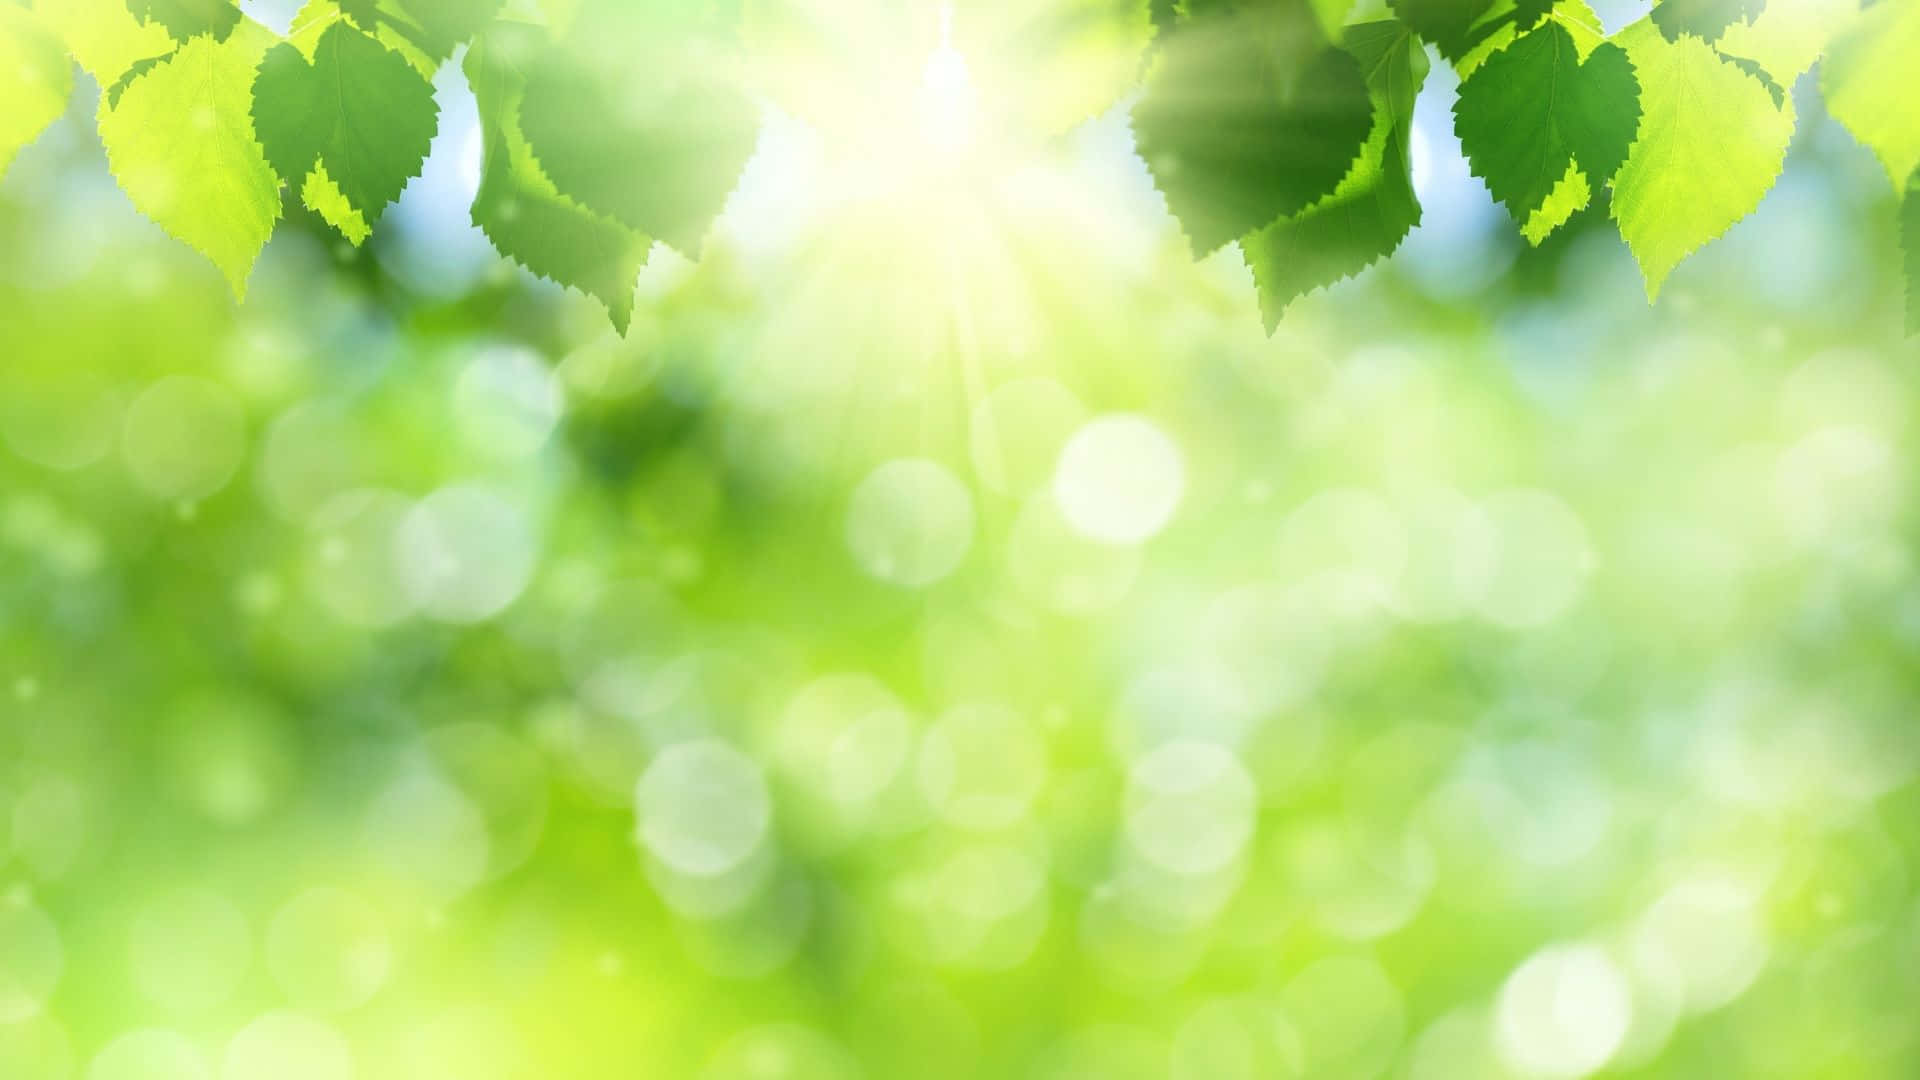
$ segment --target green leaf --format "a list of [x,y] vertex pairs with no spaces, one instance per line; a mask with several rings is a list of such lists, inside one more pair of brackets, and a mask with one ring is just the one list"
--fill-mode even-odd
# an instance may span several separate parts
[[341,9],[367,32],[373,33],[382,28],[389,28],[436,61],[446,60],[460,44],[469,41],[500,13],[505,0],[341,0]]
[[1739,23],[1729,27],[1716,44],[1722,54],[1753,62],[1779,86],[1788,87],[1818,59],[1833,38],[1859,11],[1858,0],[1768,0],[1764,10],[1750,24]]
[[1763,84],[1721,59],[1710,46],[1691,36],[1669,43],[1648,20],[1624,29],[1617,39],[1634,65],[1641,87],[1641,135],[1613,180],[1612,212],[1628,245],[1641,266],[1650,300],[1656,297],[1668,274],[1687,256],[1753,210],[1778,178],[1795,125],[1791,99],[1777,107]]
[[631,321],[636,280],[651,247],[650,238],[564,198],[541,169],[519,128],[519,110],[525,82],[520,65],[539,52],[541,35],[535,28],[504,22],[478,40],[466,57],[465,69],[478,103],[484,140],[484,163],[480,188],[472,209],[473,220],[500,252],[533,273],[588,294],[604,304],[616,329],[624,335]]
[[1882,0],[1865,9],[1832,43],[1822,69],[1821,84],[1830,114],[1879,157],[1898,191],[1920,165],[1920,100],[1916,100],[1916,86],[1920,84],[1920,4],[1907,0]]
[[103,87],[111,87],[139,61],[164,57],[177,46],[164,27],[140,22],[122,0],[35,0],[34,10],[43,24],[57,35],[80,66]]
[[102,100],[98,127],[112,170],[136,208],[168,232],[207,256],[224,273],[236,295],[243,297],[251,267],[271,233],[279,211],[278,182],[254,138],[249,112],[254,72],[273,40],[269,32],[246,20],[222,43],[207,35],[190,39],[178,52],[129,84],[116,106]]
[[1138,148],[1197,255],[1204,255],[1236,237],[1298,212],[1332,193],[1349,172],[1372,130],[1374,109],[1360,64],[1352,55],[1325,42],[1312,11],[1296,0],[1255,10],[1218,12],[1190,17],[1171,35],[1132,115]]
[[707,230],[721,211],[758,139],[758,112],[751,101],[728,82],[720,54],[725,48],[700,11],[663,15],[650,8],[625,9],[613,0],[602,0],[581,13],[565,43],[545,49],[528,61],[519,123],[528,145],[558,190],[588,209],[662,240],[691,257],[698,257]]
[[1639,86],[1625,51],[1610,43],[1597,46],[1583,60],[1569,31],[1557,22],[1548,22],[1487,59],[1461,87],[1454,110],[1456,131],[1474,172],[1520,224],[1525,225],[1576,163],[1591,187],[1608,182],[1626,158],[1640,124]]
[[1457,59],[1466,53],[1476,41],[1474,30],[1494,9],[1494,0],[1388,0],[1393,11],[1409,27],[1423,39],[1431,43],[1450,60]]
[[[1505,4],[1511,0],[1502,0],[1502,4],[1494,9],[1494,14],[1475,29],[1472,47],[1463,55],[1451,61],[1461,81],[1468,79],[1486,59],[1518,38],[1522,32],[1512,10],[1505,10]],[[1562,25],[1572,35],[1583,58],[1594,47],[1606,40],[1606,33],[1598,17],[1584,0],[1559,0],[1548,10],[1548,16]]]
[[174,40],[183,43],[198,35],[210,34],[217,40],[224,40],[241,21],[242,15],[233,0],[126,0],[127,9],[142,21],[164,27]]
[[1374,106],[1373,129],[1356,164],[1332,195],[1302,212],[1241,239],[1243,255],[1256,280],[1266,329],[1272,333],[1289,303],[1300,296],[1350,276],[1392,252],[1419,221],[1421,213],[1412,185],[1409,152],[1415,99],[1429,69],[1426,54],[1408,30],[1393,19],[1351,26],[1345,45],[1363,66]]
[[115,81],[103,91],[109,107],[117,106],[126,88],[134,81],[167,59],[164,55],[139,60],[130,67]]
[[330,176],[323,165],[316,165],[307,175],[300,191],[302,204],[336,230],[354,246],[358,246],[371,236],[371,227],[362,213],[354,207]]
[[1671,42],[1684,35],[1691,35],[1708,42],[1714,42],[1733,25],[1748,22],[1761,13],[1768,0],[1659,0],[1651,14],[1652,21]]
[[253,86],[253,125],[272,168],[291,184],[300,184],[316,166],[322,166],[348,204],[370,225],[420,171],[437,126],[438,110],[430,85],[403,58],[344,22],[335,22],[319,37],[311,63],[294,44],[282,43],[267,53]]
[[72,67],[61,44],[28,9],[6,5],[0,7],[0,176],[5,173],[16,153],[36,139],[64,110],[73,88]]
[[[313,59],[320,39],[331,27],[351,17],[337,0],[308,0],[294,17],[286,41],[297,47],[309,61]],[[428,55],[410,39],[388,23],[379,22],[376,28],[354,23],[384,46],[403,57],[424,79],[431,81],[440,65],[437,59]]]
[[1902,242],[1906,285],[1906,327],[1909,335],[1920,335],[1920,173],[1916,173],[1907,186],[1900,212]]

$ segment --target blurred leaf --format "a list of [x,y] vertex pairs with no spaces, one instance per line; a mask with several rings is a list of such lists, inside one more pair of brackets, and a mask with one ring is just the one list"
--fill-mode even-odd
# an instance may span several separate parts
[[484,141],[484,164],[480,188],[472,209],[473,220],[502,254],[541,276],[601,300],[617,330],[624,335],[631,320],[636,279],[648,256],[651,240],[611,219],[587,210],[559,193],[533,156],[519,127],[519,109],[525,81],[518,63],[541,48],[541,31],[525,25],[502,23],[476,42],[465,61],[465,69],[478,101]]
[[1909,0],[1883,0],[1865,9],[1832,43],[1821,73],[1821,86],[1830,113],[1882,161],[1897,191],[1920,164],[1920,107],[1916,107],[1915,90],[1920,78],[1920,5]]
[[126,0],[127,8],[141,20],[164,27],[174,40],[184,43],[195,35],[210,34],[217,40],[224,40],[242,20],[242,14],[232,0]]
[[528,61],[520,118],[526,142],[559,191],[586,207],[667,242],[691,257],[698,257],[705,234],[732,191],[758,137],[758,115],[752,103],[728,81],[717,53],[727,49],[708,4],[678,5],[670,12],[626,8],[607,0],[585,8],[564,43],[545,49]]
[[500,13],[505,0],[353,0],[341,6],[359,26],[371,33],[385,26],[407,40],[436,61],[448,59],[459,45],[469,41]]
[[1522,226],[1545,202],[1571,166],[1577,165],[1590,185],[1605,184],[1620,167],[1635,139],[1640,116],[1638,83],[1624,50],[1604,43],[1582,57],[1571,34],[1559,23],[1549,22],[1489,58],[1462,86],[1454,109],[1455,129],[1475,175],[1482,177],[1492,193]]
[[30,143],[63,112],[72,91],[72,70],[61,44],[27,9],[9,5],[0,7],[0,175],[4,175],[15,154]]
[[1254,276],[1267,329],[1271,334],[1287,306],[1298,296],[1350,276],[1390,253],[1418,222],[1422,213],[1410,180],[1410,146],[1415,98],[1428,72],[1428,59],[1416,38],[1397,21],[1387,20],[1351,26],[1345,43],[1365,71],[1375,110],[1373,130],[1352,170],[1330,197],[1298,214],[1242,239],[1243,255]]
[[335,23],[320,36],[311,64],[293,44],[279,44],[266,55],[254,84],[252,113],[256,132],[274,170],[290,183],[302,183],[311,169],[322,166],[346,202],[370,225],[419,172],[436,130],[438,111],[431,87],[405,60],[346,23]]
[[1909,180],[1901,208],[1901,233],[1904,256],[1906,291],[1907,332],[1912,335],[1920,335],[1920,171]]
[[1387,0],[1395,14],[1426,41],[1432,44],[1448,59],[1458,59],[1471,48],[1475,40],[1473,30],[1494,8],[1494,0]]
[[1736,23],[1727,29],[1715,46],[1724,54],[1752,61],[1780,86],[1789,86],[1814,64],[1833,38],[1859,12],[1858,0],[1768,0],[1763,11],[1750,23]]
[[[351,16],[338,0],[308,0],[294,17],[286,41],[297,48],[309,61],[313,60],[320,40],[329,29]],[[369,23],[355,23],[384,46],[404,58],[422,78],[431,81],[439,65],[439,60],[425,52],[410,38],[389,22],[376,20]]]
[[249,113],[254,72],[273,40],[269,33],[249,20],[221,43],[205,36],[191,39],[173,56],[130,84],[116,106],[102,100],[98,126],[111,168],[136,208],[171,234],[207,256],[225,274],[236,296],[244,297],[249,269],[270,235],[279,211],[278,182],[255,139]]
[[43,23],[58,35],[77,62],[104,87],[112,86],[139,60],[164,57],[176,46],[164,27],[142,22],[133,15],[123,0],[35,0],[34,9]]
[[1372,129],[1374,109],[1360,64],[1351,54],[1327,43],[1304,0],[1288,0],[1258,9],[1210,8],[1181,22],[1164,47],[1133,116],[1138,148],[1197,255],[1204,255],[1239,236],[1297,212],[1333,193],[1350,171]]
[[1778,178],[1794,128],[1792,102],[1776,107],[1765,85],[1726,62],[1697,37],[1668,42],[1648,20],[1625,29],[1617,39],[1633,64],[1641,85],[1641,135],[1614,178],[1613,213],[1623,236],[1642,268],[1649,298],[1655,298],[1669,273],[1686,257],[1752,211]]
[[164,55],[143,59],[133,64],[115,81],[104,89],[104,95],[109,107],[117,106],[127,87],[134,81],[168,58]]
[[1716,41],[1731,25],[1749,22],[1762,11],[1768,0],[1658,0],[1650,14],[1654,23],[1669,41],[1674,41],[1683,35],[1691,35],[1708,42]]

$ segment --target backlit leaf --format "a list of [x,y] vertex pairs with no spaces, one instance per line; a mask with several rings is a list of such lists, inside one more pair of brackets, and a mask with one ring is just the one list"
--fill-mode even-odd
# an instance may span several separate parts
[[1351,54],[1327,43],[1311,10],[1296,0],[1256,9],[1230,9],[1189,17],[1167,41],[1133,116],[1138,148],[1197,255],[1204,255],[1231,240],[1301,210],[1329,195],[1347,176],[1373,128],[1374,108],[1360,64]]
[[1650,21],[1644,20],[1624,30],[1617,39],[1632,62],[1640,82],[1642,118],[1639,138],[1614,179],[1613,213],[1625,240],[1640,264],[1650,299],[1657,296],[1668,275],[1683,259],[1752,211],[1778,178],[1795,127],[1792,101],[1777,106],[1765,85],[1727,62],[1697,37],[1668,42]]
[[223,273],[237,296],[244,296],[249,270],[271,233],[279,212],[279,183],[254,137],[250,113],[254,74],[273,37],[257,24],[244,20],[224,42],[205,35],[188,41],[177,53],[128,85],[116,106],[103,100],[98,125],[112,171],[136,208],[169,233],[207,256]]
[[63,112],[72,90],[72,68],[60,43],[26,8],[0,4],[0,175],[4,174],[16,153],[30,143]]
[[1881,160],[1897,190],[1901,190],[1920,163],[1920,57],[1920,4],[1910,0],[1882,0],[1866,8],[1833,42],[1822,68],[1821,85],[1830,113]]

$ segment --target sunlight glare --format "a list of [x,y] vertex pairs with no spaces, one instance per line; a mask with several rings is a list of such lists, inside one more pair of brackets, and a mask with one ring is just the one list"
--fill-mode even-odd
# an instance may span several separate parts
[[935,154],[947,157],[957,156],[973,144],[979,107],[965,58],[952,46],[951,31],[952,9],[946,5],[941,12],[941,41],[930,57],[924,72],[919,99],[919,123],[921,139],[927,148]]

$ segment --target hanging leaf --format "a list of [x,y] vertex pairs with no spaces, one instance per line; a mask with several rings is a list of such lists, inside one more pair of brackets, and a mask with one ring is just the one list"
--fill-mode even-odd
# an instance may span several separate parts
[[544,35],[533,27],[505,22],[484,35],[466,57],[465,70],[477,98],[485,143],[481,184],[471,215],[499,252],[536,274],[588,294],[604,304],[616,329],[624,335],[631,320],[636,280],[650,249],[650,239],[607,217],[591,212],[561,194],[540,167],[519,128],[519,111],[525,84],[520,64],[541,51]]
[[1353,55],[1326,42],[1311,9],[1299,0],[1285,1],[1256,9],[1212,9],[1183,21],[1165,45],[1132,118],[1140,151],[1197,256],[1207,254],[1236,237],[1298,212],[1331,194],[1352,169],[1373,127],[1374,108],[1360,64]]
[[1622,234],[1643,270],[1649,299],[1656,298],[1667,276],[1684,258],[1754,210],[1779,176],[1795,126],[1791,99],[1777,106],[1765,85],[1728,63],[1697,37],[1668,42],[1649,20],[1623,30],[1618,39],[1634,66],[1641,85],[1641,134],[1614,179],[1613,212]]
[[321,35],[310,60],[293,44],[282,43],[267,53],[253,86],[254,128],[274,170],[290,184],[303,184],[311,171],[321,167],[346,203],[370,225],[420,171],[437,126],[438,109],[430,85],[403,59],[345,22],[335,22]]
[[1560,23],[1550,21],[1492,56],[1462,85],[1454,110],[1455,129],[1474,172],[1520,224],[1524,225],[1575,166],[1590,186],[1605,185],[1623,163],[1639,129],[1639,84],[1625,52],[1614,44],[1600,44],[1583,56],[1571,34]]
[[28,9],[0,4],[0,176],[4,174],[17,152],[35,140],[65,110],[73,85],[71,66],[60,43]]
[[1876,154],[1898,191],[1920,165],[1920,81],[1920,4],[1909,0],[1882,0],[1866,8],[1834,41],[1822,69],[1821,86],[1830,112],[1854,137]]
[[533,154],[559,191],[588,209],[664,241],[690,256],[698,256],[706,233],[732,191],[758,137],[758,115],[752,103],[725,78],[712,54],[724,48],[703,9],[669,18],[651,9],[627,9],[614,0],[602,0],[583,11],[563,45],[546,48],[528,61],[520,115],[521,130]]
[[1365,69],[1374,107],[1374,128],[1357,162],[1332,195],[1299,213],[1242,239],[1243,255],[1254,276],[1266,328],[1272,333],[1289,303],[1300,296],[1350,276],[1391,253],[1419,221],[1422,213],[1411,182],[1410,147],[1415,99],[1428,71],[1428,60],[1417,39],[1397,21],[1387,20],[1350,27],[1345,45]]
[[116,105],[103,99],[98,124],[110,167],[136,208],[171,234],[207,256],[223,272],[236,296],[243,297],[251,267],[270,235],[279,212],[278,181],[254,137],[250,113],[254,74],[272,41],[270,33],[247,20],[222,42],[207,35],[191,39],[172,56],[129,84]]

